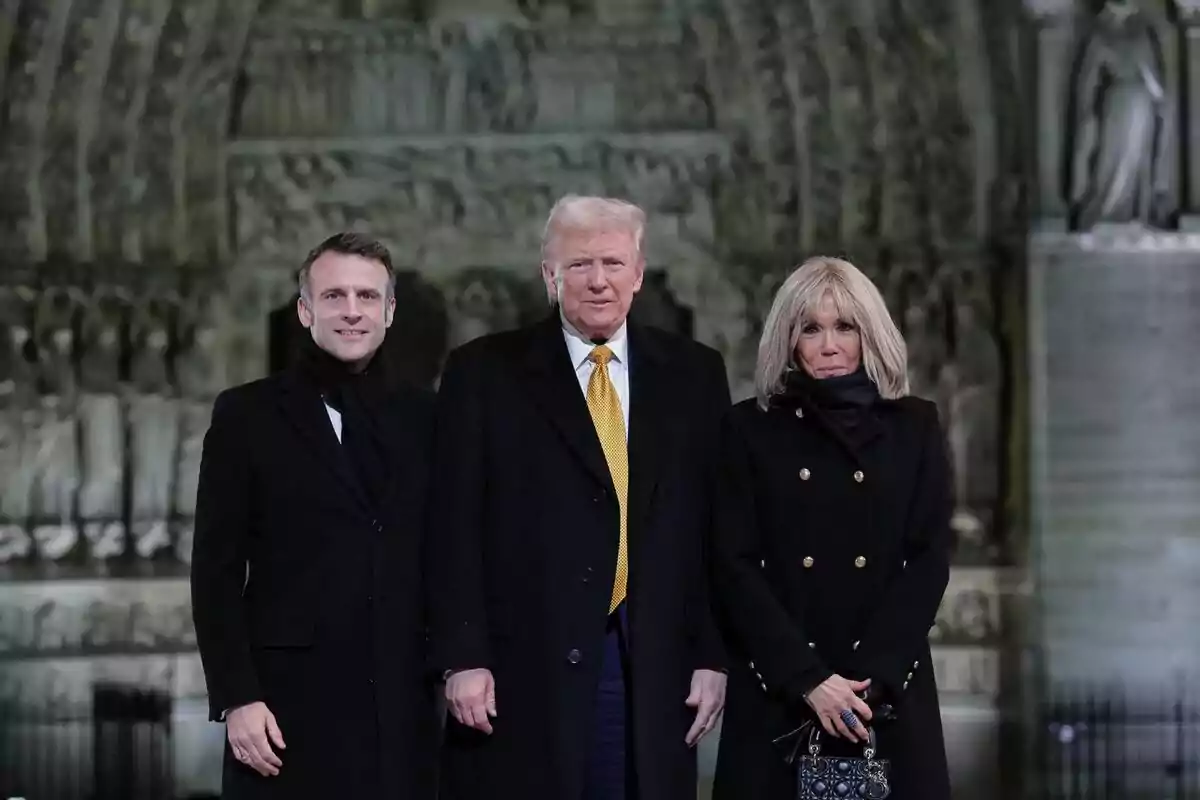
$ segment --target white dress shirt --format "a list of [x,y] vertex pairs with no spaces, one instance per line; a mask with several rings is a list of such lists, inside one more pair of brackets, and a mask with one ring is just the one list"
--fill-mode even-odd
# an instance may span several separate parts
[[339,442],[341,443],[343,426],[341,413],[327,403],[325,403],[325,408]]
[[[628,441],[630,404],[629,375],[629,360],[627,326],[624,322],[619,329],[606,343],[614,356],[608,363],[608,372],[622,407],[626,437]],[[595,366],[589,357],[595,345],[563,319],[563,331],[572,364],[582,391],[586,399],[588,385]]]

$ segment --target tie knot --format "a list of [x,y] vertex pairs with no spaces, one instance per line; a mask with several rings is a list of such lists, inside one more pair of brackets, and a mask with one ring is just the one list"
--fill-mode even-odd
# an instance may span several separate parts
[[613,357],[613,351],[606,345],[598,345],[592,350],[589,356],[589,360],[601,367],[605,366]]

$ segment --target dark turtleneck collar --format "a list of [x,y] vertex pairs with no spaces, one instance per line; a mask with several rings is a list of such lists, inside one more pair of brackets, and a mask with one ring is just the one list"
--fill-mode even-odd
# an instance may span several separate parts
[[868,410],[879,401],[880,395],[877,387],[861,365],[853,373],[821,379],[814,378],[804,369],[789,368],[783,379],[783,389],[774,399],[781,405],[794,406],[805,402],[827,412]]
[[323,350],[308,335],[304,335],[296,352],[298,370],[303,379],[313,385],[326,403],[341,414],[341,441],[340,456],[347,461],[369,501],[374,504],[380,503],[385,496],[392,464],[387,455],[379,423],[387,405],[382,401],[389,385],[387,360],[377,352],[364,364],[345,362]]
[[345,391],[353,391],[365,396],[375,395],[385,390],[388,383],[386,360],[377,352],[364,362],[348,362],[337,358],[317,345],[306,330],[298,342],[293,357],[294,363],[303,378],[314,386],[328,404],[339,411],[343,411]]
[[880,429],[875,410],[881,398],[878,389],[861,365],[854,373],[822,379],[814,378],[802,369],[790,368],[783,378],[783,390],[772,398],[773,405],[789,408],[801,407],[828,427],[834,435],[854,451],[877,435]]

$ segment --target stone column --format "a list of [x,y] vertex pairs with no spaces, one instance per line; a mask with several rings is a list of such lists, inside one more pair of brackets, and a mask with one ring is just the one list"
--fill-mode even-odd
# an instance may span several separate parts
[[1200,108],[1200,0],[1174,0],[1182,33],[1184,84],[1187,93],[1180,96],[1181,107],[1180,112],[1184,121],[1182,150],[1187,153],[1186,161],[1185,188],[1183,192],[1179,228],[1190,231],[1200,230],[1200,123],[1191,115]]
[[1193,367],[1200,332],[1200,235],[1151,231],[1135,226],[1115,226],[1080,235],[1035,234],[1030,247],[1029,301],[1031,393],[1033,565],[1037,579],[1038,649],[1048,684],[1119,680],[1131,687],[1162,687],[1182,672],[1195,674],[1200,648],[1195,632],[1200,621],[1200,527],[1200,404],[1200,375]]
[[1024,0],[1031,22],[1035,51],[1037,91],[1037,100],[1035,124],[1038,137],[1036,203],[1037,227],[1048,230],[1065,230],[1068,214],[1064,194],[1063,169],[1066,135],[1066,114],[1071,76],[1072,46],[1074,39],[1074,0]]

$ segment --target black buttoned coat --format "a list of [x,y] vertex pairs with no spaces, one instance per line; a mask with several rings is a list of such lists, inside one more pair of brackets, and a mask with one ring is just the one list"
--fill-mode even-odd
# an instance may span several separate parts
[[880,756],[892,760],[892,800],[949,800],[949,787],[938,699],[927,638],[948,581],[951,501],[948,457],[934,404],[912,397],[878,403],[851,438],[807,400],[792,400],[762,412],[752,399],[734,406],[724,423],[713,552],[715,598],[728,634],[731,663],[728,695],[714,790],[715,800],[786,800],[794,795],[794,778],[772,741],[814,716],[801,695],[832,674],[879,683],[896,708],[897,719],[877,726]]
[[[491,736],[448,721],[440,793],[442,800],[579,800],[583,792],[619,537],[619,508],[606,462],[556,314],[539,325],[476,339],[450,355],[439,390],[430,536],[433,658],[437,669],[489,668],[495,677],[497,712]],[[684,741],[696,712],[684,704],[694,669],[723,667],[724,655],[709,603],[704,544],[711,513],[707,475],[729,394],[722,359],[714,350],[678,336],[629,323],[629,573],[627,613],[630,660],[628,716],[640,797],[646,800],[695,800],[696,754]]]
[[226,744],[221,796],[227,800],[312,797],[424,799],[435,796],[437,723],[434,684],[428,672],[422,555],[434,399],[429,393],[402,385],[375,399],[374,417],[391,471],[382,501],[370,504],[346,459],[319,392],[294,370],[221,392],[216,401],[200,467],[191,580],[193,616],[213,721],[222,719],[225,709],[263,700],[276,717],[286,745],[279,775],[265,778],[235,760]]

